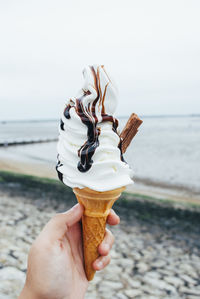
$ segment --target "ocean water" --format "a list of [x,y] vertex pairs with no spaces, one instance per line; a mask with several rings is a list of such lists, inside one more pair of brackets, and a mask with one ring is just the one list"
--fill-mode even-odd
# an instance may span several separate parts
[[[181,189],[187,189],[193,193],[200,194],[200,116],[191,116],[175,117],[143,117],[143,123],[128,149],[125,155],[125,159],[130,165],[134,171],[136,180],[151,185],[158,185],[166,187],[175,187]],[[36,122],[16,122],[0,123],[0,141],[17,140],[24,140],[32,138],[38,138],[42,139],[49,138],[55,138],[58,134],[58,129],[59,121],[40,121]],[[40,143],[27,145],[13,146],[5,148],[3,147],[0,148],[0,160],[3,152],[5,158],[5,153],[14,154],[16,158],[22,160],[27,157],[33,161],[41,161],[55,165],[56,161],[56,141],[49,143]],[[120,119],[120,127],[122,128],[128,119]]]
[[143,123],[139,129],[139,131],[132,143],[128,149],[126,155],[127,160],[135,171],[135,176],[143,181],[154,184],[158,184],[165,186],[175,186],[180,189],[185,188],[195,193],[200,193],[200,117],[189,117],[165,117],[143,118]]
[[56,138],[58,135],[58,122],[54,120],[55,121],[30,121],[0,122],[0,143],[14,141],[28,140],[32,138],[33,139],[39,139]]

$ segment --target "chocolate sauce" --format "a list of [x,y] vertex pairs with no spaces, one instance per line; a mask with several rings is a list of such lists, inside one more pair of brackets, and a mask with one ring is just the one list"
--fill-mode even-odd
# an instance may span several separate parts
[[59,154],[57,157],[58,163],[57,161],[56,169],[58,176],[58,177],[63,183],[63,174],[57,169],[61,166],[62,166],[64,165],[60,162],[59,158]]
[[117,133],[118,124],[118,120],[113,117],[113,116],[107,114],[103,114],[101,115],[102,117],[102,122],[106,122],[108,121],[112,122],[112,128],[115,133]]
[[[78,163],[77,167],[79,171],[84,172],[88,171],[91,167],[93,163],[92,158],[94,154],[96,149],[99,145],[100,128],[97,127],[98,120],[95,111],[98,100],[99,100],[99,106],[102,106],[101,113],[102,118],[102,122],[110,121],[112,123],[112,127],[113,131],[117,134],[118,120],[112,116],[105,113],[105,109],[104,104],[108,83],[105,88],[103,95],[101,90],[99,72],[99,67],[96,74],[94,67],[90,66],[94,79],[94,83],[97,94],[96,99],[93,101],[91,109],[92,114],[91,117],[89,111],[90,109],[90,105],[86,111],[82,104],[84,97],[88,96],[92,92],[83,90],[84,93],[82,97],[76,99],[76,103],[75,108],[77,113],[81,120],[87,127],[87,140],[81,147],[78,151],[78,156],[80,157],[80,161]],[[68,119],[70,119],[70,115],[69,111],[74,105],[68,104],[64,111],[64,116]],[[121,160],[124,161],[123,156],[121,152]],[[121,143],[119,143],[119,147],[120,151],[121,151]],[[57,169],[58,175],[62,176]],[[62,165],[57,165],[58,167]]]
[[60,119],[60,129],[64,131],[64,121],[63,123],[62,119]]
[[79,171],[84,172],[88,171],[91,167],[93,162],[92,157],[93,156],[96,149],[99,145],[99,141],[98,137],[100,133],[100,130],[96,127],[98,120],[95,113],[95,107],[97,102],[99,98],[99,91],[97,85],[97,79],[94,68],[92,66],[91,68],[94,78],[95,88],[97,92],[97,96],[92,105],[92,117],[89,116],[89,112],[87,115],[85,112],[82,103],[83,98],[90,94],[90,92],[84,92],[84,94],[81,98],[77,99],[76,100],[76,110],[81,120],[87,127],[87,136],[88,138],[86,142],[81,147],[78,151],[78,156],[80,157],[80,161],[79,161],[77,166],[79,170]]
[[126,163],[127,165],[127,163],[124,158],[122,152],[122,140],[120,137],[120,143],[119,141],[118,147],[120,150],[120,155],[121,161]]
[[70,110],[72,106],[69,104],[68,104],[65,109],[64,112],[64,116],[68,119],[72,118],[71,117],[69,111]]

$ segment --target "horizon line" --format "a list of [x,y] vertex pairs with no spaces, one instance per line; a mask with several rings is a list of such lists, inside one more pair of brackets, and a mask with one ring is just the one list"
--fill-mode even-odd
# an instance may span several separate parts
[[[187,114],[159,114],[153,115],[155,114],[149,114],[139,115],[140,117],[147,118],[159,118],[176,117],[200,117],[200,113],[191,113]],[[38,118],[39,119],[35,118],[31,119],[17,119],[9,120],[3,119],[5,120],[0,120],[0,123],[15,122],[44,122],[59,121],[60,118]],[[117,117],[123,119],[130,117],[127,115],[122,115],[120,116]]]

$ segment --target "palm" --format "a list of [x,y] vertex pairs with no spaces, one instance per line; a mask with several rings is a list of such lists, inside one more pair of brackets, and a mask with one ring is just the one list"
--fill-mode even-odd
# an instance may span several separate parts
[[58,243],[61,250],[59,250],[60,254],[60,266],[57,274],[62,277],[57,285],[57,292],[59,292],[61,298],[69,298],[69,292],[72,299],[73,298],[82,298],[81,295],[85,293],[87,289],[88,285],[88,281],[85,274],[83,260],[82,243],[81,230],[81,226],[79,222],[70,227],[67,232],[62,239],[58,240]]
[[[20,299],[28,298],[69,299],[75,298],[79,299],[83,299],[88,286],[88,281],[85,274],[83,262],[82,240],[80,220],[83,214],[83,208],[81,205],[77,205],[65,213],[55,215],[46,225],[31,247],[28,260],[28,265],[26,281],[25,285],[20,295]],[[102,270],[110,261],[109,251],[114,241],[112,234],[107,229],[103,240],[98,249],[100,256],[94,263],[93,266],[95,270]],[[115,225],[119,223],[119,218],[116,214],[110,213],[107,219],[108,224]]]
[[[66,245],[68,254],[67,256],[65,251],[64,253],[64,257],[68,266],[67,273],[66,271],[67,276],[71,275],[70,280],[68,281],[72,281],[73,285],[72,289],[73,289],[76,293],[78,289],[82,295],[83,292],[84,294],[87,289],[88,285],[88,281],[86,277],[84,269],[84,265],[82,243],[81,227],[80,223],[76,223],[71,227],[69,228],[65,238],[66,238]],[[75,296],[74,296],[73,298],[80,298]],[[71,271],[68,270],[70,269]]]

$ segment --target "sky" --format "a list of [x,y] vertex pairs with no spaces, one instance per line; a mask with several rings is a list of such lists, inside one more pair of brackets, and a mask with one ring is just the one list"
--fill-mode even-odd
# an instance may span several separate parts
[[33,0],[8,0],[0,2],[0,104],[1,102],[0,120],[41,119],[58,118],[67,99],[76,95],[83,83],[82,70],[86,65],[103,64],[108,72],[115,79],[119,92],[117,115],[128,115],[132,112],[143,115],[188,114],[200,112],[200,0],[170,0],[166,1],[156,0],[108,0],[97,1],[93,0]]

